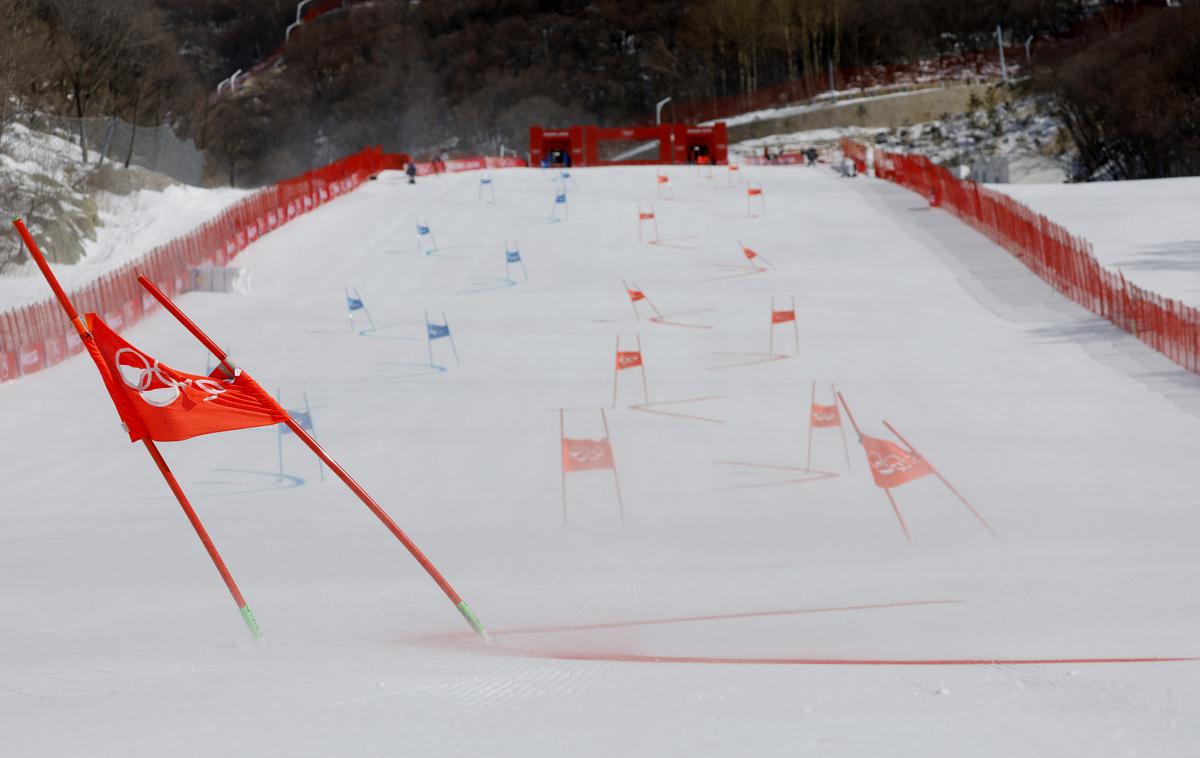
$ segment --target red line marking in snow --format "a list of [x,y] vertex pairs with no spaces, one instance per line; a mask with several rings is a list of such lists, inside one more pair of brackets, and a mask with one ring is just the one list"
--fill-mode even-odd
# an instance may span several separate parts
[[626,662],[637,663],[679,663],[737,665],[875,666],[975,666],[998,665],[1074,665],[1191,662],[1200,661],[1200,657],[1120,657],[1098,658],[1004,658],[942,659],[806,658],[773,658],[694,656],[671,656],[616,653],[584,653],[519,651],[516,655],[538,657],[560,660]]
[[[949,605],[964,604],[962,600],[916,600],[869,604],[860,604],[826,607],[686,616],[655,619],[615,622],[603,622],[545,627],[531,627],[489,632],[494,636],[509,636],[559,632],[586,631],[604,629],[627,628],[701,622],[770,617],[804,615],[854,611],[888,609],[938,605]],[[473,633],[459,633],[453,636],[465,639],[474,639]]]
[[[647,244],[655,245],[661,247],[667,247],[676,249],[691,250],[698,249],[698,245],[693,245],[677,244],[667,240],[665,237],[658,240],[652,240]],[[678,238],[681,239],[688,239],[686,238]]]
[[658,401],[632,405],[630,409],[665,416],[716,423],[725,423],[725,420],[686,414],[652,409],[651,406],[698,402],[723,399],[724,396],[710,396],[705,397],[663,401]]
[[711,282],[722,281],[757,274],[766,273],[768,269],[759,268],[752,271],[746,271],[738,273],[710,278],[704,281]]
[[807,469],[802,467],[730,461],[714,461],[714,465],[723,465],[779,471],[800,472],[809,475],[803,478],[795,478],[754,484],[732,485],[710,488],[713,491],[725,491],[772,487],[801,484],[839,477],[838,473],[815,469]]
[[756,353],[727,353],[717,352],[712,355],[729,355],[760,356],[757,360],[733,363],[706,367],[710,370],[716,370],[737,367],[743,367],[767,363],[792,358],[797,356],[780,355]]
[[696,324],[692,324],[668,320],[672,318],[700,313],[704,313],[714,311],[714,307],[689,311],[658,315],[650,317],[648,320],[656,324],[698,329],[713,329],[713,325]]
[[[712,462],[717,465],[727,465],[778,470],[806,472],[811,470],[804,467],[754,463],[748,462],[719,460]],[[824,474],[829,472],[820,472]]]
[[775,487],[808,483],[838,477],[836,473],[820,472],[822,473],[808,478],[796,479],[791,479],[779,481],[754,484],[738,485],[730,485],[711,488],[712,491],[729,491]]
[[[475,652],[520,657],[558,660],[731,665],[925,666],[1046,665],[1073,665],[1196,662],[1200,657],[1189,656],[1046,657],[1016,658],[988,657],[966,658],[867,658],[811,657],[691,656],[661,655],[615,652],[579,652],[508,647],[499,644],[479,645],[473,632],[455,632],[408,639],[399,642],[444,646],[465,647]],[[965,604],[960,600],[917,600],[799,609],[687,616],[617,622],[604,622],[495,630],[489,631],[493,639],[514,636],[586,631],[730,620],[942,605]]]
[[[611,622],[602,622],[536,627],[522,627],[502,630],[490,629],[489,634],[494,638],[523,635],[667,625],[675,624],[785,616],[805,615],[854,611],[903,608],[924,606],[964,604],[965,600],[921,600],[868,604],[856,604],[840,606],[698,615]],[[417,642],[452,642],[477,639],[472,632],[454,632],[447,634],[440,634],[417,638]]]

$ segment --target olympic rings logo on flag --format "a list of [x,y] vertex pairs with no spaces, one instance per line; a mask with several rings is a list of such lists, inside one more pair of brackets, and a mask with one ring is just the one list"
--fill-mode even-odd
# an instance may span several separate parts
[[883,475],[900,474],[923,468],[923,461],[917,457],[892,453],[882,457],[878,452],[870,452],[868,457],[873,469]]
[[[207,378],[195,380],[187,379],[180,381],[175,379],[163,371],[159,363],[131,348],[121,348],[113,356],[123,383],[129,388],[135,391],[144,402],[154,407],[165,408],[175,402],[182,394],[182,388],[195,387],[207,395],[201,402],[211,401],[226,391],[219,381]],[[134,356],[136,365],[121,361],[125,355]]]
[[593,444],[591,445],[585,445],[569,446],[567,452],[568,455],[571,459],[580,463],[587,463],[596,462],[605,459],[608,453],[605,445],[601,444]]
[[815,421],[832,421],[837,420],[837,411],[813,411],[812,416]]

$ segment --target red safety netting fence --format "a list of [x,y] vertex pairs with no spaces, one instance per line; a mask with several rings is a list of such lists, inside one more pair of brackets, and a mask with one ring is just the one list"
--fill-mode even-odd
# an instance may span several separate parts
[[[924,156],[876,151],[874,161],[876,175],[908,188],[927,198],[932,205],[946,208],[1022,261],[1029,269],[1067,297],[1134,336],[1189,371],[1200,373],[1200,310],[1129,283],[1120,272],[1109,271],[1096,260],[1089,243],[1008,196],[959,179]],[[866,163],[866,148],[850,140],[842,140],[843,151],[856,162]]]
[[[185,235],[171,241],[69,293],[80,313],[95,312],[117,331],[136,323],[144,314],[157,307],[155,301],[135,282],[136,273],[144,273],[170,296],[185,292],[192,286],[191,269],[196,266],[223,266],[259,237],[341,195],[354,190],[373,175],[391,166],[395,159],[374,146],[319,169],[264,188],[234,204],[209,221]],[[39,371],[83,350],[83,346],[57,303],[51,298],[0,313],[0,382]]]

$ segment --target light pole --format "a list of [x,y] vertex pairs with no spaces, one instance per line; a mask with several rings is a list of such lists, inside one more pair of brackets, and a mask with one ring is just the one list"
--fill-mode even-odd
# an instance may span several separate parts
[[999,52],[999,64],[1001,69],[1002,79],[1006,85],[1008,82],[1008,75],[1005,60],[1004,45],[1001,26],[998,24],[996,28],[996,34]]
[[673,99],[669,96],[659,101],[656,105],[656,125],[661,125],[661,114],[663,107],[668,103]]

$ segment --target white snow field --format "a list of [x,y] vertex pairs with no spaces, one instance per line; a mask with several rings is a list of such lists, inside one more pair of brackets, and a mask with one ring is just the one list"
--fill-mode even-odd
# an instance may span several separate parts
[[[143,448],[128,444],[92,364],[83,357],[0,387],[0,607],[0,750],[4,755],[641,756],[1194,756],[1200,753],[1200,507],[1200,380],[1057,295],[985,238],[905,190],[870,178],[840,179],[824,168],[742,167],[742,176],[763,184],[767,215],[748,218],[745,189],[685,168],[667,168],[677,198],[655,201],[654,167],[574,170],[567,221],[549,222],[558,174],[531,170],[494,171],[496,202],[480,203],[475,172],[406,184],[393,173],[263,238],[238,259],[253,275],[252,295],[188,294],[179,304],[289,409],[310,401],[317,437],[409,532],[493,631],[485,646],[399,543],[291,437],[283,438],[283,477],[273,427],[161,445],[263,626],[268,644],[254,645],[220,579]],[[908,544],[851,431],[849,473],[836,429],[815,431],[812,475],[803,470],[811,381],[826,404],[834,381],[867,434],[886,438],[885,418],[921,451],[997,531],[999,541],[932,475],[893,491],[913,540]],[[562,525],[560,407],[569,437],[600,437],[606,407],[627,524],[623,534],[610,471],[570,473],[567,528]],[[171,366],[202,372],[204,349],[161,311],[124,335]],[[651,403],[644,412],[640,376],[625,370],[613,410],[614,343],[641,339]],[[461,365],[440,339],[430,369],[423,317],[448,317]],[[637,203],[655,202],[663,245],[637,244]],[[800,345],[783,322],[768,359],[770,311],[795,296]],[[636,320],[621,279],[644,290],[670,323]],[[347,322],[344,287],[358,287],[377,328]],[[505,240],[518,243],[529,277],[505,269]],[[440,251],[417,253],[416,221],[430,224]],[[739,239],[775,265],[758,274],[742,256]]]
[[1197,222],[1197,202],[1200,197],[1200,177],[1076,184],[988,185],[992,189],[1007,194],[1091,242],[1097,259],[1108,268],[1121,271],[1128,280],[1140,286],[1192,306],[1200,306],[1200,226]]

